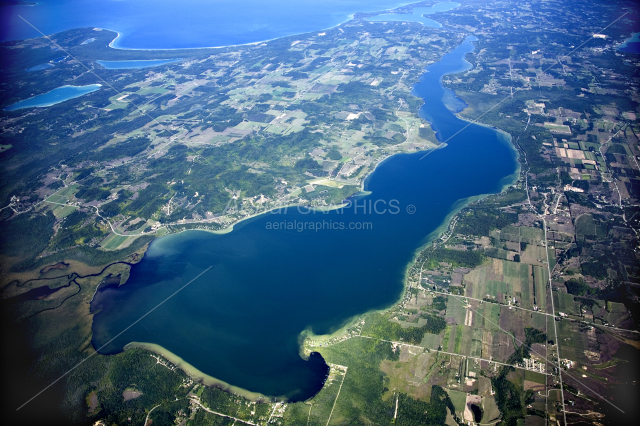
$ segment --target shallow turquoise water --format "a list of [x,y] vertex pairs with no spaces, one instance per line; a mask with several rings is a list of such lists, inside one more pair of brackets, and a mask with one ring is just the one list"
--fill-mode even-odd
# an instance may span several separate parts
[[[351,199],[351,206],[322,214],[294,208],[270,213],[242,222],[230,234],[216,235],[200,231],[191,231],[159,238],[153,242],[140,263],[132,267],[129,281],[123,286],[98,292],[92,304],[92,310],[99,310],[93,322],[93,344],[102,353],[117,353],[131,341],[154,343],[166,348],[203,372],[238,387],[272,396],[285,396],[293,400],[309,399],[321,388],[327,373],[327,366],[319,355],[307,362],[299,356],[299,335],[306,328],[320,334],[331,332],[355,316],[394,304],[402,294],[404,271],[416,251],[441,224],[470,197],[496,192],[513,180],[517,169],[516,155],[507,138],[493,129],[475,124],[448,140],[468,123],[459,119],[444,105],[445,91],[440,83],[442,75],[466,69],[465,54],[473,50],[473,43],[469,40],[430,66],[414,89],[414,94],[426,100],[419,113],[431,122],[440,140],[447,140],[447,147],[434,151],[422,160],[424,153],[396,155],[381,164],[365,183],[370,195]],[[112,342],[113,337],[207,268],[207,272]]]
[[26,69],[27,72],[31,72],[43,70],[47,69],[55,67],[54,66],[54,65],[50,63],[43,63]]
[[20,109],[35,107],[47,107],[99,90],[101,86],[100,84],[91,84],[93,85],[79,86],[62,86],[51,91],[16,103],[5,108],[6,111],[12,111]]
[[618,49],[618,50],[629,53],[636,53],[636,54],[640,53],[640,33],[634,33],[631,37],[624,41],[624,42]]
[[429,7],[422,7],[414,8],[411,14],[394,14],[394,13],[378,15],[367,19],[373,22],[402,21],[400,22],[419,22],[426,26],[438,28],[441,27],[441,24],[431,19],[425,17],[422,15],[430,15],[439,12],[448,11],[457,8],[461,4],[453,2],[441,2]]
[[137,69],[149,67],[153,67],[182,61],[182,59],[169,59],[165,60],[142,60],[120,61],[105,61],[101,60],[95,61],[102,66],[107,69]]
[[46,35],[73,28],[96,27],[114,30],[122,34],[114,44],[120,48],[157,49],[224,46],[249,43],[330,28],[348,20],[354,13],[385,10],[410,3],[410,1],[388,0],[213,0],[145,0],[123,1],[73,0],[39,0],[35,6],[9,6],[0,8],[0,41],[40,37],[39,33],[19,18],[18,14]]

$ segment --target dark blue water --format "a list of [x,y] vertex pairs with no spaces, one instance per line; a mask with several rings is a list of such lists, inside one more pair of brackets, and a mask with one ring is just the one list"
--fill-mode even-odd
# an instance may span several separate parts
[[634,33],[631,37],[625,40],[618,48],[619,51],[630,53],[640,54],[640,33]]
[[348,20],[351,15],[357,12],[369,12],[393,8],[411,2],[394,0],[220,0],[145,0],[123,1],[85,0],[38,0],[36,6],[13,6],[0,8],[0,41],[40,37],[39,33],[17,16],[20,15],[45,34],[50,34],[74,28],[87,27],[96,27],[114,30],[122,34],[115,44],[119,47],[124,48],[158,49],[223,46],[256,42],[328,28]]
[[[264,215],[241,223],[230,234],[216,235],[200,231],[191,231],[160,238],[152,243],[143,260],[133,267],[127,285],[97,293],[96,301],[102,309],[93,320],[93,345],[99,348],[140,317],[207,268],[211,269],[99,352],[108,354],[121,351],[131,341],[155,343],[176,354],[201,371],[238,387],[271,396],[284,396],[293,400],[308,399],[321,388],[328,368],[318,355],[308,362],[299,356],[299,335],[307,327],[317,334],[330,333],[351,318],[373,309],[388,307],[402,295],[404,271],[416,251],[437,228],[468,198],[500,191],[504,184],[512,181],[517,167],[516,156],[507,139],[490,128],[472,125],[448,142],[446,148],[436,150],[422,160],[424,153],[396,155],[381,164],[365,183],[370,195],[351,200],[351,207],[326,213],[308,213],[303,209]],[[419,114],[431,122],[441,140],[446,140],[465,126],[443,103],[444,91],[440,82],[442,75],[466,69],[465,54],[473,50],[473,44],[468,40],[430,67],[413,91],[426,100]]]
[[618,49],[622,51],[630,53],[640,54],[640,42],[627,42],[625,47]]

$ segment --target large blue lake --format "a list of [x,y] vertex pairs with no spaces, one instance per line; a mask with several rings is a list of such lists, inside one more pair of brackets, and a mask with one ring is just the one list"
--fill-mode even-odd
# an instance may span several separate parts
[[12,111],[20,109],[35,107],[47,107],[99,90],[101,86],[100,84],[91,84],[93,85],[79,86],[62,86],[46,93],[32,97],[16,103],[4,108],[7,111]]
[[393,0],[233,0],[145,0],[123,1],[79,0],[38,0],[35,6],[9,6],[0,8],[0,41],[39,37],[39,33],[19,18],[19,14],[46,35],[73,28],[96,27],[114,30],[122,34],[114,45],[123,48],[157,49],[223,46],[255,42],[328,28],[346,21],[356,12],[370,12],[390,9],[413,2]]
[[119,61],[105,61],[101,60],[95,61],[106,69],[139,69],[149,67],[153,67],[182,61],[182,59],[169,59],[167,60],[141,60]]
[[435,150],[421,161],[424,153],[396,155],[382,163],[365,182],[369,195],[353,199],[350,207],[325,213],[312,213],[295,209],[266,214],[241,223],[231,233],[220,235],[199,231],[191,231],[159,238],[152,243],[143,260],[132,268],[128,283],[118,288],[107,288],[97,293],[91,307],[99,311],[93,319],[93,344],[98,349],[155,306],[208,268],[207,272],[100,351],[107,354],[120,352],[128,342],[147,342],[161,346],[202,372],[235,386],[270,396],[283,396],[293,400],[308,399],[322,387],[328,368],[318,353],[306,361],[299,354],[301,332],[308,328],[317,334],[330,333],[354,317],[371,310],[390,306],[402,296],[405,269],[417,251],[440,226],[470,198],[499,191],[514,180],[517,172],[516,154],[505,135],[493,129],[473,124],[455,137],[448,139],[468,124],[458,118],[442,101],[453,96],[441,86],[442,75],[465,70],[470,66],[463,57],[474,49],[472,41],[467,40],[437,63],[429,66],[414,89],[414,94],[426,100],[419,114],[432,123],[440,140],[447,140],[447,147]]

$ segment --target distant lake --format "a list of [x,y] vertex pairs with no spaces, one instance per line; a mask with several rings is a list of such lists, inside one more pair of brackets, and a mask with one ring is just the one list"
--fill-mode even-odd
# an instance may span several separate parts
[[633,53],[640,54],[640,33],[635,33],[629,39],[625,40],[623,44],[618,47],[618,50],[629,53]]
[[74,28],[95,27],[118,31],[121,35],[113,45],[120,48],[157,49],[224,46],[257,42],[329,28],[346,21],[356,12],[371,12],[390,9],[411,3],[411,1],[391,0],[233,0],[181,0],[90,1],[84,0],[46,0],[37,2],[36,6],[8,6],[0,8],[0,41],[24,39],[41,35],[18,17],[19,14],[45,34],[50,34]]
[[79,86],[62,86],[51,91],[16,103],[3,109],[6,111],[12,111],[20,109],[35,107],[47,107],[99,90],[101,86],[100,84],[91,84],[93,85]]
[[27,72],[31,72],[43,70],[47,69],[55,67],[54,66],[54,65],[50,63],[43,63],[26,69]]
[[439,12],[449,11],[460,6],[460,3],[450,2],[442,2],[430,7],[418,7],[413,9],[412,13],[406,14],[391,13],[379,15],[366,19],[373,22],[386,22],[390,21],[413,22],[419,22],[426,26],[438,28],[442,26],[440,23],[425,17],[422,15],[430,15]]
[[[311,212],[304,208],[275,211],[239,223],[231,233],[218,235],[201,231],[190,231],[158,238],[152,242],[142,261],[131,268],[130,278],[125,285],[97,292],[91,306],[94,315],[92,344],[104,354],[119,353],[129,342],[144,342],[159,345],[162,353],[170,352],[201,372],[235,386],[269,396],[283,396],[293,401],[309,399],[323,387],[328,368],[320,355],[315,354],[307,362],[299,354],[301,333],[307,328],[318,334],[331,333],[353,318],[374,309],[382,309],[396,303],[403,293],[405,269],[415,254],[443,224],[471,198],[497,192],[517,178],[516,154],[507,135],[489,127],[469,123],[458,118],[442,101],[454,95],[446,92],[440,82],[443,75],[468,69],[471,65],[463,59],[474,47],[471,38],[427,68],[412,92],[425,100],[419,115],[431,122],[439,140],[448,142],[446,147],[434,150],[422,160],[425,153],[395,155],[382,163],[366,180],[365,188],[370,194],[351,198],[350,207],[326,212]],[[165,299],[205,271],[205,273],[116,339],[111,339]],[[448,100],[454,111],[463,105]]]
[[154,60],[142,60],[120,61],[109,61],[97,60],[96,62],[102,66],[107,69],[138,69],[142,68],[158,66],[182,61],[181,57],[180,59]]

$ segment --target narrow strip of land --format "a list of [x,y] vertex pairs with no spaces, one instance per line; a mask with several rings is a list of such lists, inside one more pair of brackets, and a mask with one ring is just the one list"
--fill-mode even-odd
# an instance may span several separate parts
[[[560,388],[562,403],[562,409],[564,421],[564,425],[567,425],[563,386],[562,375],[562,369],[560,363],[560,344],[558,337],[556,321],[554,319],[553,324],[556,345],[557,357],[557,362],[556,364],[558,372],[558,377],[560,384]],[[555,310],[551,274],[549,259],[549,253],[547,235],[547,223],[543,216],[542,218],[543,224],[545,243],[546,263],[548,271],[549,297],[551,301],[552,313],[555,318]]]
[[326,425],[328,426],[330,421],[336,404],[340,394],[341,389],[345,379],[347,373],[348,367],[344,366],[343,365],[344,371],[343,378],[341,383],[335,400]]

